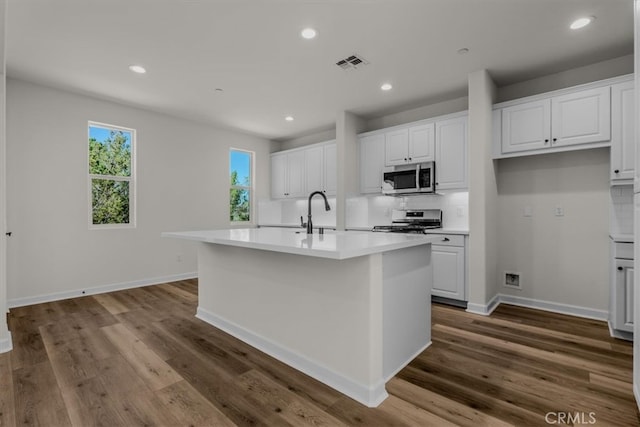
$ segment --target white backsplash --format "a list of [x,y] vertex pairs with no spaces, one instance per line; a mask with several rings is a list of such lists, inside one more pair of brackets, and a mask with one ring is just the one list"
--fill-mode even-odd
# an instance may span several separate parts
[[[391,209],[441,209],[443,213],[443,228],[459,230],[468,230],[469,224],[468,192],[455,192],[439,195],[425,195],[402,197],[392,197],[379,195],[371,196],[355,196],[347,199],[346,214],[346,228],[371,228],[376,225],[384,225],[391,224]],[[300,223],[300,215],[306,222],[307,210],[307,199],[295,200],[269,200],[259,201],[258,205],[260,225],[295,225]],[[336,198],[327,198],[333,210],[326,212],[321,198],[314,198],[312,202],[313,220],[315,226],[335,227],[336,223],[335,207]]]
[[610,230],[611,234],[633,234],[633,185],[625,185],[623,186],[613,186],[610,191],[611,197],[610,210]]
[[373,227],[375,225],[386,225],[391,223],[391,209],[441,209],[443,213],[443,228],[462,230],[468,230],[469,225],[468,214],[468,192],[453,192],[441,195],[426,195],[402,197],[376,196],[358,196],[347,199],[347,228]]

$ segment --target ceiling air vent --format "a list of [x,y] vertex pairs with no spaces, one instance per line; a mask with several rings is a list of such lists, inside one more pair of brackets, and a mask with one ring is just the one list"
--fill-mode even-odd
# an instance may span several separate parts
[[356,54],[340,60],[335,64],[345,71],[356,69],[369,64],[367,60]]

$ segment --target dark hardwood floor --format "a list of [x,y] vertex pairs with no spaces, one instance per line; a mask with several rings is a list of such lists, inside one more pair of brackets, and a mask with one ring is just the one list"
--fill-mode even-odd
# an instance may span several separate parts
[[81,426],[206,426],[261,425],[464,426],[527,426],[557,424],[581,424],[639,426],[640,419],[632,391],[632,345],[610,338],[605,323],[511,306],[501,306],[489,317],[474,316],[456,308],[433,304],[433,344],[386,385],[391,396],[376,409],[367,408],[316,381],[195,318],[197,281],[184,281],[13,309],[8,317],[15,350],[0,355],[0,425]]

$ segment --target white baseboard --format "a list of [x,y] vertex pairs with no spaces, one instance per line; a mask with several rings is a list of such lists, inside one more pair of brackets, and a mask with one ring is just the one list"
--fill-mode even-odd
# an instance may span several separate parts
[[112,284],[89,288],[35,296],[12,299],[7,301],[8,308],[13,308],[73,298],[110,292],[164,283],[195,278],[197,278],[197,272],[190,272],[179,274],[166,276]]
[[635,383],[634,384],[633,389],[636,402],[637,405],[639,410],[640,410],[640,385]]
[[506,304],[519,306],[574,316],[604,321],[607,321],[609,317],[609,312],[605,310],[600,310],[578,306],[560,303],[521,297],[504,294],[498,294],[492,298],[490,302],[484,305],[480,304],[468,303],[466,311],[470,313],[488,316],[501,304]]
[[13,350],[11,333],[7,332],[8,336],[7,338],[1,339],[0,340],[0,353],[4,353]]
[[510,295],[503,294],[499,294],[500,299],[500,303],[502,303],[536,309],[579,317],[605,321],[607,321],[609,317],[609,312],[605,310],[600,310],[584,307],[548,301],[533,299]]
[[500,298],[499,300],[500,295],[496,295],[488,303],[483,305],[481,304],[468,303],[466,311],[470,313],[477,314],[485,316],[489,316],[498,306],[500,303]]
[[633,341],[634,334],[632,332],[622,331],[614,329],[610,321],[607,321],[610,334],[610,336],[616,338],[628,341]]
[[358,383],[328,368],[293,351],[256,334],[238,325],[212,313],[198,306],[196,317],[216,327],[267,354],[331,387],[369,407],[376,407],[388,397],[383,379],[377,384],[370,386]]

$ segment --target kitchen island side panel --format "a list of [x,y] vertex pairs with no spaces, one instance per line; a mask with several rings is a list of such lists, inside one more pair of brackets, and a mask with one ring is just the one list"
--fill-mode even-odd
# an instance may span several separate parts
[[199,298],[198,317],[220,328],[255,347],[331,386],[368,406],[377,406],[387,395],[384,388],[382,338],[382,253],[338,261],[328,259],[206,243],[200,243],[198,253],[199,279]]

